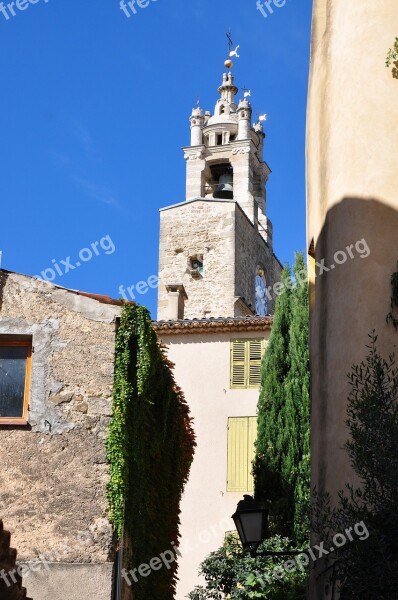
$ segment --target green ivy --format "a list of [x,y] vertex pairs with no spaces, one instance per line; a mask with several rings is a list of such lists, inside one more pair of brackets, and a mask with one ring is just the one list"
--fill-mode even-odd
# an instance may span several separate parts
[[398,329],[398,318],[394,316],[394,312],[398,309],[398,262],[397,265],[397,271],[391,277],[391,281],[392,291],[390,307],[390,313],[388,314],[386,319],[387,323],[391,322],[394,325],[395,329]]
[[[180,502],[184,486],[187,480],[194,451],[195,439],[188,407],[181,391],[176,385],[171,370],[171,365],[160,347],[147,308],[125,304],[122,309],[116,338],[113,413],[106,442],[107,454],[110,467],[110,479],[107,489],[110,516],[118,541],[128,549],[126,566],[131,570],[168,550],[172,550],[172,544],[178,545]],[[163,568],[133,584],[135,600],[172,600],[174,596],[177,566],[174,562],[170,570]]]
[[398,36],[395,40],[394,47],[391,49],[389,49],[386,60],[386,67],[389,68],[394,61],[398,60]]

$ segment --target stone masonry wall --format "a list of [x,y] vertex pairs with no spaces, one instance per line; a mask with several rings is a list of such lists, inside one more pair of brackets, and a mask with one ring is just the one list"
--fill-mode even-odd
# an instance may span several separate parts
[[99,563],[113,560],[112,528],[106,516],[105,486],[108,480],[108,467],[105,456],[104,441],[111,412],[115,331],[115,319],[120,309],[25,276],[0,271],[0,335],[13,334],[33,335],[32,375],[28,426],[0,426],[0,448],[2,467],[0,473],[0,512],[11,532],[21,560],[31,560],[43,553],[50,562],[79,563]]
[[[210,201],[196,200],[161,211],[159,281],[158,320],[166,319],[168,296],[166,284],[183,284],[187,295],[185,303],[184,318],[190,319],[208,317],[230,317],[234,315],[234,288],[235,254],[234,236],[235,222],[235,203],[231,201]],[[190,274],[189,257],[198,254],[204,254],[204,276],[196,279]]]
[[[267,287],[280,280],[281,267],[270,248],[250,221],[240,206],[235,201],[196,200],[179,205],[161,211],[158,320],[168,320],[168,298],[167,285],[183,285],[187,296],[185,300],[184,318],[189,319],[200,318],[246,316],[247,312],[243,314],[236,300],[242,296],[255,312],[255,278],[257,265],[262,266],[266,271]],[[203,254],[204,260],[203,276],[197,279],[191,276],[189,258],[197,254]],[[269,309],[273,310],[273,303],[269,301]]]
[[[274,305],[274,293],[272,289],[273,285],[279,281],[281,276],[281,265],[274,255],[272,248],[270,248],[239,206],[237,206],[236,214],[236,224],[235,228],[236,234],[236,249],[235,253],[236,257],[235,268],[236,288],[235,292],[237,296],[243,297],[248,305],[255,311],[255,278],[258,265],[264,269],[267,288],[271,287],[270,294],[272,297],[272,302],[268,297],[268,312],[273,313]],[[242,316],[238,314],[234,316]]]

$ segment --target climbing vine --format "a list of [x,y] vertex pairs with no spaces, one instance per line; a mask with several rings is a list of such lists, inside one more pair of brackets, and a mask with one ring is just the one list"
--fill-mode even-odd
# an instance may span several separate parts
[[397,37],[394,44],[393,48],[389,49],[386,59],[386,67],[389,68],[393,65],[394,65],[392,69],[392,76],[396,79],[398,79],[398,37]]
[[397,265],[397,271],[391,276],[392,296],[391,295],[390,311],[386,319],[387,323],[391,322],[396,330],[398,327],[398,319],[395,315],[398,308],[398,262]]
[[[113,412],[106,444],[108,461],[110,466],[110,479],[107,489],[110,518],[119,542],[128,550],[125,566],[129,569],[135,568],[168,550],[172,550],[172,544],[178,545],[180,502],[184,486],[187,480],[195,446],[195,439],[188,408],[181,391],[176,385],[171,370],[171,366],[159,344],[147,310],[141,306],[124,305],[116,338]],[[152,572],[149,578],[140,577],[134,584],[134,600],[173,600],[176,580],[176,562],[168,569],[164,568]]]
[[394,47],[389,49],[386,59],[386,67],[389,68],[394,61],[398,60],[398,36],[395,40]]

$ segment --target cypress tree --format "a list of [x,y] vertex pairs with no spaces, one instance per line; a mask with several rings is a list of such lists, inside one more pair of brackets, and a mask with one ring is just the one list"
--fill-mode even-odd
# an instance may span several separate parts
[[293,524],[293,530],[296,540],[306,541],[309,531],[310,491],[310,376],[309,353],[309,302],[306,269],[303,254],[297,253],[295,262],[294,273],[296,284],[292,293],[291,314],[289,337],[289,351],[290,367],[285,383],[285,421],[284,442],[282,462],[282,476],[288,483],[288,489],[291,495],[289,499],[290,517]]
[[256,442],[256,455],[253,468],[256,498],[270,505],[270,525],[273,532],[284,532],[284,514],[286,510],[286,487],[282,477],[282,453],[284,422],[284,412],[285,398],[283,385],[289,370],[289,335],[291,311],[291,300],[292,292],[290,268],[286,264],[282,273],[282,291],[277,299],[272,328],[262,367],[262,383],[260,396],[258,404],[258,434]]
[[306,271],[303,254],[297,254],[294,269],[295,283],[293,290],[289,267],[285,267],[282,276],[283,290],[277,301],[272,331],[263,364],[262,385],[258,407],[258,434],[254,467],[255,487],[256,499],[270,503],[270,521],[271,533],[294,537],[299,541],[304,541],[308,535],[309,528],[310,462],[309,329],[308,287],[306,280]]

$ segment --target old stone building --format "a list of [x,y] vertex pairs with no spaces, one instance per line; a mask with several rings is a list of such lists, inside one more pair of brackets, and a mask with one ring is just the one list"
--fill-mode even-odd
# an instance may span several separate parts
[[18,550],[18,559],[25,567],[23,583],[34,600],[89,598],[111,600],[115,553],[112,528],[108,520],[105,487],[108,480],[108,466],[105,454],[104,442],[111,413],[116,318],[120,309],[108,299],[76,293],[33,278],[0,270],[0,448],[2,460],[0,475],[0,502],[2,518],[13,537],[13,544]]
[[[396,271],[398,231],[398,182],[397,155],[398,126],[397,109],[398,80],[393,72],[385,67],[386,54],[398,34],[396,0],[375,3],[371,0],[361,0],[360,4],[341,0],[314,0],[307,132],[307,216],[311,279],[312,470],[312,484],[321,492],[329,492],[334,499],[346,483],[357,482],[344,447],[349,434],[345,425],[349,387],[347,376],[352,364],[359,364],[367,354],[368,335],[374,328],[378,335],[378,350],[386,357],[397,349],[397,332],[386,321],[391,295],[391,276]],[[332,592],[325,581],[324,566],[319,560],[312,572],[311,599],[330,598]],[[367,252],[358,253],[356,248],[368,248]]]
[[260,365],[270,331],[274,297],[270,290],[280,278],[281,266],[273,252],[271,223],[267,217],[265,185],[271,170],[263,159],[264,132],[260,121],[252,125],[252,106],[246,98],[235,103],[237,91],[232,73],[224,74],[213,115],[196,107],[191,114],[191,145],[183,149],[187,167],[185,201],[160,210],[159,294],[158,317],[155,327],[161,340],[167,347],[178,385],[183,389],[194,419],[197,442],[197,450],[182,504],[181,527],[182,557],[179,562],[179,584],[176,600],[183,600],[199,581],[198,565],[209,553],[222,545],[225,532],[234,528],[231,516],[244,493],[254,491],[251,469],[257,425],[256,412],[260,380]]

